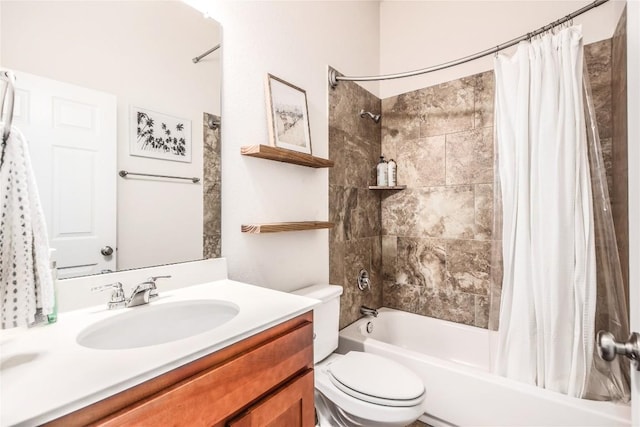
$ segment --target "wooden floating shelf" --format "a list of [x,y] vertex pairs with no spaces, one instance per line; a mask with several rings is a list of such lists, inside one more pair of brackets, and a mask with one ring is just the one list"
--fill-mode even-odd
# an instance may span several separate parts
[[371,190],[403,190],[407,188],[407,186],[405,185],[399,185],[395,186],[369,186],[368,188]]
[[334,166],[334,161],[291,150],[265,145],[259,145],[241,146],[241,153],[242,155],[277,161],[315,168],[326,168]]
[[241,225],[241,231],[245,233],[252,233],[254,234],[279,232],[296,231],[323,229],[332,228],[334,224],[330,222],[318,221],[306,221],[302,222],[289,222],[271,223],[251,224]]

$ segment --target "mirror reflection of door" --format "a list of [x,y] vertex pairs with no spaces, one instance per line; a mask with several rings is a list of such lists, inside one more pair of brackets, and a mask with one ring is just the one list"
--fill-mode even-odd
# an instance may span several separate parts
[[117,103],[114,95],[29,74],[15,71],[17,91],[16,96],[15,122],[28,140],[36,180],[46,219],[51,247],[56,249],[56,258],[61,278],[116,270],[116,155],[117,151],[116,124]]

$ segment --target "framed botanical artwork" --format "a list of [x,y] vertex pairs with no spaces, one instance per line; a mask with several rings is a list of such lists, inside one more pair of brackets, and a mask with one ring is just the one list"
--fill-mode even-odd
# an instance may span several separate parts
[[190,120],[132,106],[130,120],[131,124],[130,145],[130,155],[136,156],[191,163],[192,159],[192,143],[191,124]]
[[270,141],[273,146],[310,154],[311,150],[310,132],[306,92],[302,89],[268,73],[266,83],[268,118]]

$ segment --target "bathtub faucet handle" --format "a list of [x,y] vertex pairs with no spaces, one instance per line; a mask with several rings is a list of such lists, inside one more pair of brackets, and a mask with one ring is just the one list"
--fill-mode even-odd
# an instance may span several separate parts
[[361,306],[360,309],[360,313],[366,316],[370,316],[377,317],[378,315],[378,313],[377,309],[370,308],[366,306]]

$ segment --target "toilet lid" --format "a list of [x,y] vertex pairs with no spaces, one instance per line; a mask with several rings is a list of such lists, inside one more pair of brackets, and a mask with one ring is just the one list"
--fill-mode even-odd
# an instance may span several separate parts
[[423,383],[412,371],[393,361],[370,353],[358,352],[349,352],[344,356],[330,364],[326,369],[331,381],[337,388],[353,397],[372,403],[388,406],[415,406],[423,400],[425,391]]

